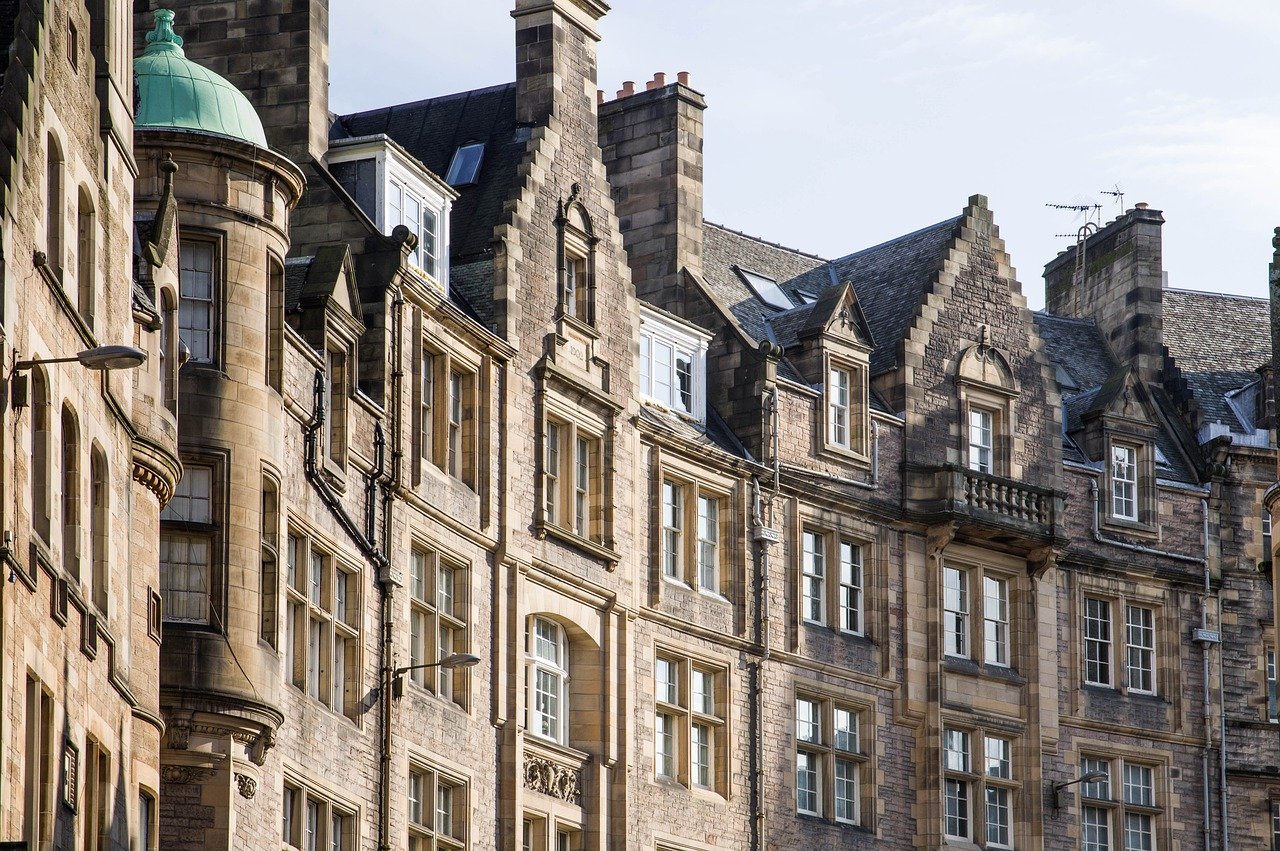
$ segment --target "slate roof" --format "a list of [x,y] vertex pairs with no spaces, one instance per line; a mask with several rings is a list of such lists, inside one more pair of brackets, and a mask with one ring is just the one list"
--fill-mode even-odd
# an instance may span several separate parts
[[1252,432],[1251,424],[1241,423],[1226,401],[1227,394],[1258,380],[1257,369],[1271,359],[1269,304],[1267,299],[1166,288],[1163,292],[1163,324],[1164,344],[1181,372],[1206,419],[1210,422],[1226,424],[1236,432]]
[[485,142],[483,158],[476,184],[454,187],[460,194],[451,207],[450,256],[462,262],[487,253],[493,229],[502,217],[502,206],[517,185],[519,164],[524,155],[530,129],[516,125],[516,83],[511,83],[341,116],[334,123],[330,134],[333,140],[385,133],[435,174],[445,177],[457,147],[470,142]]
[[871,356],[871,374],[879,374],[896,367],[897,345],[912,323],[925,292],[942,265],[945,251],[954,237],[962,217],[955,217],[830,262],[830,268],[816,269],[790,283],[796,288],[813,291],[837,282],[852,282],[861,308],[877,345]]
[[14,40],[19,10],[19,0],[0,0],[0,76],[3,76],[3,71],[7,68],[9,60],[9,47]]
[[723,452],[736,457],[750,459],[750,455],[720,416],[712,408],[708,407],[706,424],[700,424],[679,416],[669,411],[643,403],[640,407],[640,415],[644,420],[686,440]]
[[[1074,380],[1079,390],[1098,387],[1119,367],[1092,320],[1056,316],[1042,312],[1034,312],[1032,318],[1040,337],[1045,345],[1045,354],[1052,363],[1061,368]],[[1068,388],[1063,388],[1064,396],[1073,392]]]
[[757,342],[771,339],[764,319],[783,312],[763,303],[735,271],[735,266],[774,279],[796,306],[801,303],[794,288],[786,283],[823,264],[822,258],[747,235],[708,221],[704,225],[703,271],[705,281],[712,292],[730,311],[744,332]]
[[285,262],[285,310],[288,312],[298,307],[314,256],[288,258]]

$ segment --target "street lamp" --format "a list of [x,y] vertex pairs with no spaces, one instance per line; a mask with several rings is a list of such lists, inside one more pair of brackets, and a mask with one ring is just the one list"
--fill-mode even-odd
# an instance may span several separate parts
[[136,368],[147,361],[147,353],[133,346],[123,345],[104,345],[82,351],[73,356],[47,359],[33,359],[19,360],[13,365],[9,377],[9,398],[13,408],[18,410],[28,405],[28,383],[27,376],[23,374],[38,365],[78,362],[87,369],[98,371],[105,371]]
[[1056,812],[1060,810],[1062,806],[1062,792],[1067,788],[1073,785],[1084,783],[1092,783],[1107,779],[1109,775],[1106,771],[1096,770],[1087,773],[1074,780],[1054,784],[1052,788],[1052,800],[1053,810]]
[[390,682],[392,697],[397,699],[403,696],[403,676],[410,671],[429,668],[438,667],[449,670],[474,666],[480,662],[480,657],[467,653],[452,653],[435,662],[421,664],[388,669],[388,678]]

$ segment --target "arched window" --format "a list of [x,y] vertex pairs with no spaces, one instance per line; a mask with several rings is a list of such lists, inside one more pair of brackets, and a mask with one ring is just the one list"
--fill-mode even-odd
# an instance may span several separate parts
[[109,505],[110,493],[106,458],[100,447],[95,445],[91,451],[90,534],[93,602],[103,614],[108,610],[109,588]]
[[96,219],[92,200],[86,188],[81,187],[79,194],[77,219],[77,307],[83,319],[92,327],[94,323],[96,292]]
[[527,711],[526,729],[534,735],[561,743],[567,743],[569,698],[569,648],[566,633],[558,623],[545,617],[536,616],[530,619],[527,637],[526,707]]
[[62,541],[64,569],[69,576],[80,579],[80,567],[81,529],[80,523],[81,511],[80,480],[81,474],[78,424],[74,412],[64,405],[61,422],[62,450]]
[[32,393],[32,455],[30,479],[33,529],[47,545],[50,539],[50,477],[51,417],[48,380],[45,371],[37,366],[32,369],[31,381]]
[[53,135],[49,134],[47,138],[46,199],[46,253],[48,262],[54,274],[60,277],[64,261],[63,228],[64,211],[63,204],[63,175],[64,163],[60,146]]

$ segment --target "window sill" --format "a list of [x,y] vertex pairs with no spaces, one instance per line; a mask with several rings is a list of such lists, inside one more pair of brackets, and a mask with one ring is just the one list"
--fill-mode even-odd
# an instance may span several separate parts
[[1102,521],[1103,528],[1113,531],[1131,534],[1147,538],[1157,538],[1157,529],[1154,525],[1140,521],[1119,518],[1108,514]]
[[431,701],[465,714],[470,713],[464,704],[451,697],[443,697],[438,693],[410,679],[406,680],[418,699]]
[[524,739],[526,750],[539,751],[544,755],[574,766],[580,769],[591,761],[591,755],[554,740],[546,738],[536,733],[526,729]]
[[596,340],[600,339],[600,333],[598,329],[587,321],[576,317],[567,312],[561,310],[558,315],[558,319],[569,327],[584,335]]
[[697,590],[698,595],[707,599],[720,603],[729,604],[730,600],[718,592],[700,587]]
[[1110,695],[1118,698],[1146,704],[1167,706],[1170,702],[1158,693],[1153,694],[1131,691],[1113,686],[1089,683],[1083,683],[1080,688],[1082,692],[1096,694],[1100,696]]
[[839,821],[818,814],[796,810],[796,819],[816,824],[820,824],[829,828],[835,828],[848,831],[854,831],[868,835],[872,834],[872,829],[863,825],[845,821]]
[[998,665],[984,664],[968,658],[949,656],[945,656],[943,662],[944,670],[957,674],[995,679],[1018,685],[1025,685],[1027,680],[1011,667]]
[[837,460],[847,463],[851,462],[864,467],[868,467],[870,463],[870,455],[858,449],[824,442],[820,455],[829,456]]
[[601,544],[582,537],[571,531],[557,525],[540,522],[537,528],[537,534],[540,540],[551,537],[584,551],[590,555],[605,562],[607,569],[611,572],[617,569],[621,557],[617,552]]

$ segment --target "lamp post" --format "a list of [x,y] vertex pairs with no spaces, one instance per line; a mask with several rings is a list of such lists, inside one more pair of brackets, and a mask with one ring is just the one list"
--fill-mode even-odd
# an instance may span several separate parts
[[1052,787],[1052,806],[1056,814],[1062,807],[1062,792],[1067,788],[1074,785],[1084,783],[1091,783],[1107,779],[1109,775],[1104,771],[1091,771],[1073,780],[1059,783],[1055,783]]
[[437,667],[448,670],[472,667],[481,661],[479,657],[473,654],[463,653],[452,653],[435,662],[393,668],[389,667],[386,670],[390,693],[392,697],[398,699],[403,695],[403,675],[411,671]]
[[98,371],[107,371],[137,368],[147,361],[147,353],[133,346],[123,345],[104,345],[82,351],[73,356],[45,359],[28,359],[16,361],[10,372],[10,401],[16,410],[27,406],[27,379],[24,373],[38,365],[78,362],[87,369]]

